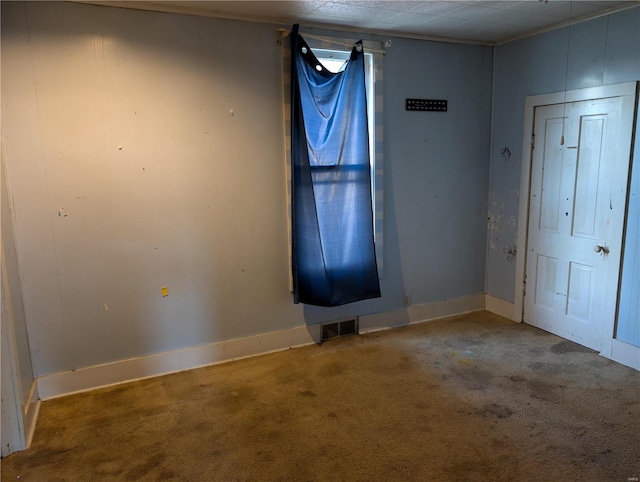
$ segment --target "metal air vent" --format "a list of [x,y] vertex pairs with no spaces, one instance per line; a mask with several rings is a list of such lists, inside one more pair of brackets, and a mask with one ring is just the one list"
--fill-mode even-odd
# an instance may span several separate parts
[[321,325],[322,329],[322,336],[321,341],[325,341],[333,338],[345,336],[358,334],[358,322],[357,318],[350,319]]

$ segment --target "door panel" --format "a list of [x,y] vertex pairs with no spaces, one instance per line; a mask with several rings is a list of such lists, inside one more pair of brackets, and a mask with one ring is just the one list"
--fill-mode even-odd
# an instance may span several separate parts
[[615,317],[616,296],[611,296],[609,286],[618,282],[629,156],[630,140],[626,141],[626,147],[619,142],[622,101],[619,97],[536,107],[534,129],[535,138],[532,160],[528,251],[526,271],[527,288],[524,305],[524,321],[594,349],[601,350],[604,321]]
[[577,174],[576,181],[572,235],[586,237],[591,239],[595,237],[597,199],[599,186],[599,179],[603,131],[605,116],[586,116],[581,118],[579,148],[579,157],[577,163]]
[[572,317],[583,322],[588,323],[591,318],[591,295],[593,288],[594,277],[593,275],[595,267],[571,262],[569,272],[569,294],[567,302],[567,314]]
[[553,232],[557,232],[559,227],[560,195],[562,173],[562,169],[560,141],[562,134],[562,128],[563,122],[562,118],[554,117],[545,120],[544,154],[542,160],[542,187],[540,195],[541,204],[540,209],[540,229]]
[[538,254],[537,259],[537,273],[535,288],[535,302],[537,306],[547,308],[553,310],[555,295],[556,276],[558,264],[558,259]]

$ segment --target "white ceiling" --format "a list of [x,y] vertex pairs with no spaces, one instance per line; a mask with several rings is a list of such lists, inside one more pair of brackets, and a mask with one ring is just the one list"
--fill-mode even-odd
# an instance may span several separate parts
[[98,3],[156,10],[285,24],[300,23],[302,27],[318,27],[339,28],[361,32],[380,33],[402,36],[427,38],[438,37],[456,41],[475,42],[490,44],[502,43],[538,32],[640,5],[640,0],[629,1],[551,0],[436,0],[424,1],[390,0],[345,0],[225,1],[208,1],[93,2]]

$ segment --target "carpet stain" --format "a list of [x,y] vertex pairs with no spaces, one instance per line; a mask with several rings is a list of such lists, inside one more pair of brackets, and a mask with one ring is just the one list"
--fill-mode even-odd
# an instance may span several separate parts
[[193,427],[193,430],[197,432],[208,432],[212,431],[215,427],[213,422],[206,420],[208,421],[200,421],[196,423]]
[[493,403],[482,406],[484,407],[480,411],[481,414],[490,414],[496,416],[497,418],[504,419],[511,417],[513,415],[513,411],[506,406],[494,403]]
[[[122,465],[121,461],[117,460],[102,460],[94,466],[95,473],[101,475],[108,475],[117,476],[123,472]],[[101,454],[100,457],[104,458],[104,454]]]
[[574,353],[591,353],[595,354],[596,351],[575,343],[567,340],[563,340],[556,344],[551,347],[550,351],[555,354]]
[[503,451],[508,449],[508,443],[503,440],[494,438],[493,440],[492,438],[491,444],[492,448],[497,451]]
[[464,351],[473,346],[475,347],[484,345],[487,343],[482,340],[462,336],[464,337],[456,337],[446,340],[445,344],[451,348],[462,351]]
[[559,403],[562,399],[561,386],[552,384],[541,379],[537,378],[529,381],[528,386],[531,391],[531,397],[554,403]]
[[136,480],[146,476],[152,471],[158,467],[166,458],[166,454],[159,453],[144,462],[140,464],[134,465],[125,475],[126,479],[131,480]]
[[174,480],[177,478],[177,474],[174,471],[165,469],[161,471],[158,475],[156,479],[157,481],[170,480]]
[[408,368],[411,364],[411,359],[408,355],[404,355],[399,358],[398,363],[398,368],[403,369],[404,369]]
[[580,367],[574,364],[562,363],[539,362],[535,362],[528,365],[532,370],[549,374],[558,374],[563,373],[567,374],[571,373],[575,373],[579,371]]
[[451,368],[451,372],[456,375],[458,380],[466,389],[475,390],[485,390],[489,388],[494,375],[488,371],[482,369],[476,366],[469,366],[468,368],[462,367],[455,367]]
[[343,374],[346,369],[345,365],[339,361],[332,361],[328,363],[321,366],[319,370],[319,375],[322,377],[332,377]]
[[298,392],[298,394],[304,397],[315,397],[318,395],[312,391],[308,390],[306,390],[304,391]]
[[29,465],[38,467],[39,466],[45,466],[49,464],[55,464],[57,459],[63,459],[69,456],[65,453],[72,451],[76,447],[62,450],[51,449],[49,448],[40,449],[34,452],[34,458]]

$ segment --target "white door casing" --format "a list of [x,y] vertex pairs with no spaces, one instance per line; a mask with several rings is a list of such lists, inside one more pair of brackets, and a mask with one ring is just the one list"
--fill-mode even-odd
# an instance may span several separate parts
[[[525,139],[532,138],[532,144],[524,147],[520,199],[520,218],[518,237],[518,252],[525,255],[517,257],[515,317],[600,351],[609,356],[615,318],[624,216],[626,202],[636,82],[529,97],[526,102]],[[560,145],[564,117],[564,145]],[[536,136],[531,138],[535,126]],[[596,252],[598,246],[605,248]]]

